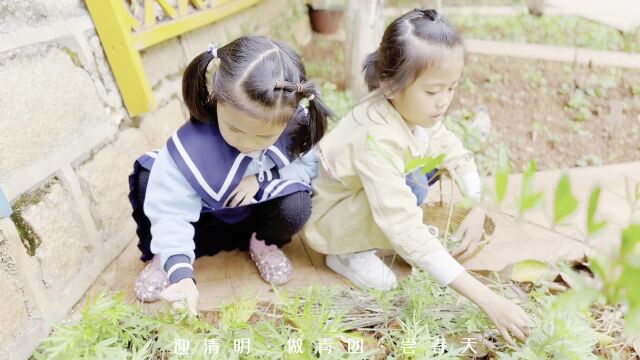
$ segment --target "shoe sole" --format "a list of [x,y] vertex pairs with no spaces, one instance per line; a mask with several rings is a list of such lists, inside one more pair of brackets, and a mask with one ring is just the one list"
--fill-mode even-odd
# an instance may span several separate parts
[[[354,285],[359,288],[371,288],[379,290],[385,291],[393,289],[397,286],[397,281],[394,282],[394,285],[388,288],[384,288],[373,286],[371,286],[361,278],[350,272],[348,270],[336,256],[326,256],[325,262],[328,267],[335,272],[352,283]],[[349,276],[345,275],[349,273]]]

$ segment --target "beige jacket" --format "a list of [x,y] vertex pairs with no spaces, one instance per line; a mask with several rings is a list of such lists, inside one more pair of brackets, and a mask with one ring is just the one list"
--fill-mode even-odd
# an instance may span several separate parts
[[423,222],[422,209],[416,205],[416,199],[410,188],[406,184],[404,170],[407,157],[434,156],[445,153],[445,166],[459,180],[468,174],[478,174],[471,152],[464,149],[460,140],[441,124],[427,130],[428,144],[417,139],[395,108],[377,92],[373,92],[343,118],[337,126],[321,140],[318,146],[322,163],[312,184],[313,189],[312,214],[302,233],[307,244],[320,253],[329,254],[342,254],[373,249],[393,249],[411,264],[420,266],[432,274],[441,285],[447,285],[465,269],[450,256],[438,239]]

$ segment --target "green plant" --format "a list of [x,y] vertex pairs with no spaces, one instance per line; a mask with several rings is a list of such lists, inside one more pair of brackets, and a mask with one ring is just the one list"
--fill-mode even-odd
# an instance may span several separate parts
[[607,220],[597,221],[595,218],[595,216],[598,205],[601,188],[600,186],[596,186],[592,191],[589,198],[588,208],[587,215],[587,228],[589,236],[593,236],[604,228],[607,224]]
[[157,329],[157,324],[152,321],[141,313],[138,307],[124,303],[124,293],[109,298],[105,293],[101,293],[86,303],[82,311],[81,320],[76,324],[66,324],[56,325],[52,335],[43,342],[43,351],[34,353],[36,359],[97,359],[126,358],[130,348],[138,352],[149,347],[148,340],[149,333]]
[[629,206],[630,212],[630,220],[633,221],[633,215],[638,208],[640,204],[640,182],[635,182],[635,184],[627,177],[625,177],[625,195]]
[[572,94],[565,107],[565,111],[569,113],[575,121],[579,121],[581,122],[589,119],[592,117],[592,113],[591,109],[593,105],[589,98],[589,96],[583,89],[577,88]]
[[568,293],[572,297],[570,301],[560,301],[549,297],[544,300],[543,307],[536,311],[536,325],[530,329],[530,334],[525,343],[515,348],[513,352],[498,354],[498,359],[504,360],[527,359],[597,359],[593,352],[598,342],[595,330],[591,327],[590,320],[584,308],[576,308],[578,293]]
[[508,185],[510,170],[509,161],[507,151],[505,147],[501,146],[499,150],[498,161],[498,165],[497,169],[495,173],[495,188],[497,203],[500,204],[502,203],[505,197]]
[[422,174],[426,174],[437,168],[441,167],[444,164],[445,154],[441,154],[435,157],[428,156],[416,158],[412,158],[408,159],[405,163],[405,168],[404,173],[406,174],[410,173],[419,168]]
[[330,122],[330,128],[333,128],[341,118],[347,114],[355,105],[356,101],[350,92],[338,90],[336,85],[330,82],[325,82],[322,86],[321,91],[323,100],[335,114],[335,117]]
[[553,225],[555,226],[561,222],[570,215],[575,212],[578,206],[577,200],[571,190],[569,176],[565,173],[561,178],[556,188],[554,202],[554,208]]
[[541,203],[543,197],[543,193],[539,192],[535,192],[533,188],[533,182],[536,171],[536,162],[533,160],[529,162],[529,163],[523,174],[522,179],[522,183],[520,196],[519,201],[519,215],[522,216],[525,211],[532,209]]

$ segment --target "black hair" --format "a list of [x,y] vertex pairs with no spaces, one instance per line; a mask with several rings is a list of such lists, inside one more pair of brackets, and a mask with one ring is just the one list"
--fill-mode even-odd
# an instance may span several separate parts
[[386,28],[379,48],[366,57],[363,67],[365,74],[365,79],[370,91],[378,89],[383,81],[390,85],[389,91],[393,92],[403,89],[413,83],[422,71],[440,63],[448,52],[442,50],[451,50],[460,48],[464,51],[462,40],[455,28],[436,10],[425,10],[417,9],[409,12],[396,19]]
[[[290,46],[283,42],[271,40],[265,37],[252,35],[241,37],[220,48],[204,52],[193,59],[187,67],[183,75],[182,88],[183,98],[192,118],[197,121],[208,122],[216,120],[216,106],[218,101],[228,104],[255,117],[279,124],[294,122],[291,134],[293,142],[288,150],[295,156],[307,151],[321,139],[327,128],[327,118],[333,115],[331,111],[322,101],[314,83],[307,80],[305,69],[300,57]],[[211,93],[207,87],[207,67],[214,58],[219,58],[219,64],[213,76]],[[305,98],[309,99],[307,116],[293,116],[301,101]]]

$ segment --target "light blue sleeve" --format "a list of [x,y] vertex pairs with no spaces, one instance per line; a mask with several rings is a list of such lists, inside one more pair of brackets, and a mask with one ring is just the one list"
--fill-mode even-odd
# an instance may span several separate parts
[[0,218],[8,217],[12,214],[12,210],[10,205],[8,201],[2,191],[2,189],[0,189]]
[[161,256],[161,262],[172,284],[186,277],[193,277],[193,271],[192,264],[195,259],[194,226],[190,223],[198,221],[202,207],[201,198],[184,177],[171,157],[165,145],[157,155],[149,177],[144,205],[144,211],[151,223],[151,251]]
[[295,180],[311,185],[311,180],[317,176],[319,156],[317,149],[314,147],[300,157],[283,168],[279,170],[280,178],[282,179]]

